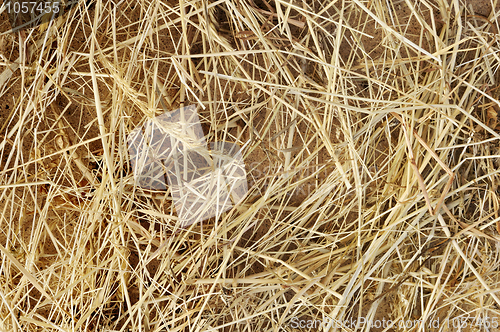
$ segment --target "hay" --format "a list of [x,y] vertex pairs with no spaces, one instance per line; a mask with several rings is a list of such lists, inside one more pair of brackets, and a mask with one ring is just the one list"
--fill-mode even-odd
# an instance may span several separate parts
[[[471,2],[438,0],[428,1],[251,1],[94,1],[75,5],[69,12],[46,25],[16,33],[9,32],[6,12],[1,9],[0,62],[1,154],[0,195],[0,331],[274,331],[316,329],[356,329],[396,331],[457,330],[457,322],[470,328],[495,327],[499,314],[500,221],[498,188],[500,155],[498,68],[500,64],[497,0],[486,14]],[[150,190],[137,186],[127,150],[127,134],[155,116],[188,105],[196,104],[207,142],[227,141],[239,144],[243,152],[249,190],[245,199],[220,216],[182,228],[169,190]],[[390,320],[394,326],[376,326]]]

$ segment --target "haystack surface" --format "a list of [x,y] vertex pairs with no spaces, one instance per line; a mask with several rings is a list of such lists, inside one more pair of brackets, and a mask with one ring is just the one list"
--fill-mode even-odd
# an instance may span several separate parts
[[[500,320],[500,244],[499,189],[500,137],[498,1],[424,0],[205,1],[97,0],[79,2],[60,17],[38,27],[12,32],[5,5],[0,10],[0,331],[460,331],[497,331]],[[133,130],[163,113],[195,104],[206,143],[228,141],[241,147],[249,191],[243,200],[218,216],[182,228],[170,191],[139,187],[130,162],[127,140]]]

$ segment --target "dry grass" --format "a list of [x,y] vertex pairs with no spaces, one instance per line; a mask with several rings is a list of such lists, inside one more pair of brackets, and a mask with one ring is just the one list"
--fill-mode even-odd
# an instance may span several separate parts
[[[464,317],[498,319],[500,307],[500,227],[498,186],[500,157],[498,69],[500,65],[497,0],[487,18],[460,0],[394,1],[239,1],[95,1],[87,8],[84,1],[48,26],[0,35],[0,107],[11,106],[1,117],[0,228],[0,331],[293,331],[297,319],[345,321],[349,319],[391,320],[397,325],[386,330],[409,331],[425,329],[400,327],[406,320],[436,321]],[[147,119],[190,103],[197,105],[207,142],[232,141],[242,146],[251,190],[244,201],[219,217],[181,229],[169,192],[151,191],[135,186],[127,155],[127,134]],[[365,325],[363,331],[383,330]]]

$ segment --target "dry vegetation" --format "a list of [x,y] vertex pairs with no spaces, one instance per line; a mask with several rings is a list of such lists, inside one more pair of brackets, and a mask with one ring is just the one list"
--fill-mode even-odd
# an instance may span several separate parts
[[[46,25],[12,34],[5,11],[0,14],[0,310],[0,331],[294,331],[294,319],[391,320],[397,325],[386,331],[424,331],[424,327],[400,327],[403,321],[420,319],[425,322],[464,317],[497,319],[500,312],[500,258],[499,175],[500,153],[499,88],[500,45],[497,0],[481,9],[459,0],[386,1],[378,0],[324,0],[163,1],[141,0],[79,2],[70,12]],[[243,148],[250,190],[244,201],[222,215],[181,229],[169,192],[145,190],[135,185],[127,153],[127,135],[147,119],[190,103],[197,105],[207,142],[234,141]],[[365,326],[363,331],[380,331],[384,329]],[[486,331],[483,325],[467,329]]]

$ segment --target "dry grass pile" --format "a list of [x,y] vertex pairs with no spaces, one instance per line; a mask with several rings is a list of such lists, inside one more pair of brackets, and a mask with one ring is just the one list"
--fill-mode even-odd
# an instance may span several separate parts
[[[499,176],[500,49],[497,0],[481,13],[471,3],[455,0],[226,1],[102,1],[81,2],[51,24],[11,34],[6,12],[0,9],[0,129],[0,331],[296,331],[309,320],[344,322],[351,319],[373,320],[375,326],[357,325],[365,331],[381,331],[376,322],[390,319],[395,325],[385,331],[424,331],[424,326],[401,326],[406,321],[441,322],[434,330],[445,329],[443,321],[469,317],[468,324],[497,320],[500,307],[500,257]],[[244,201],[220,216],[182,229],[169,190],[147,190],[136,185],[127,150],[127,134],[150,118],[192,103],[196,105],[207,142],[228,141],[241,145],[250,189]]]

